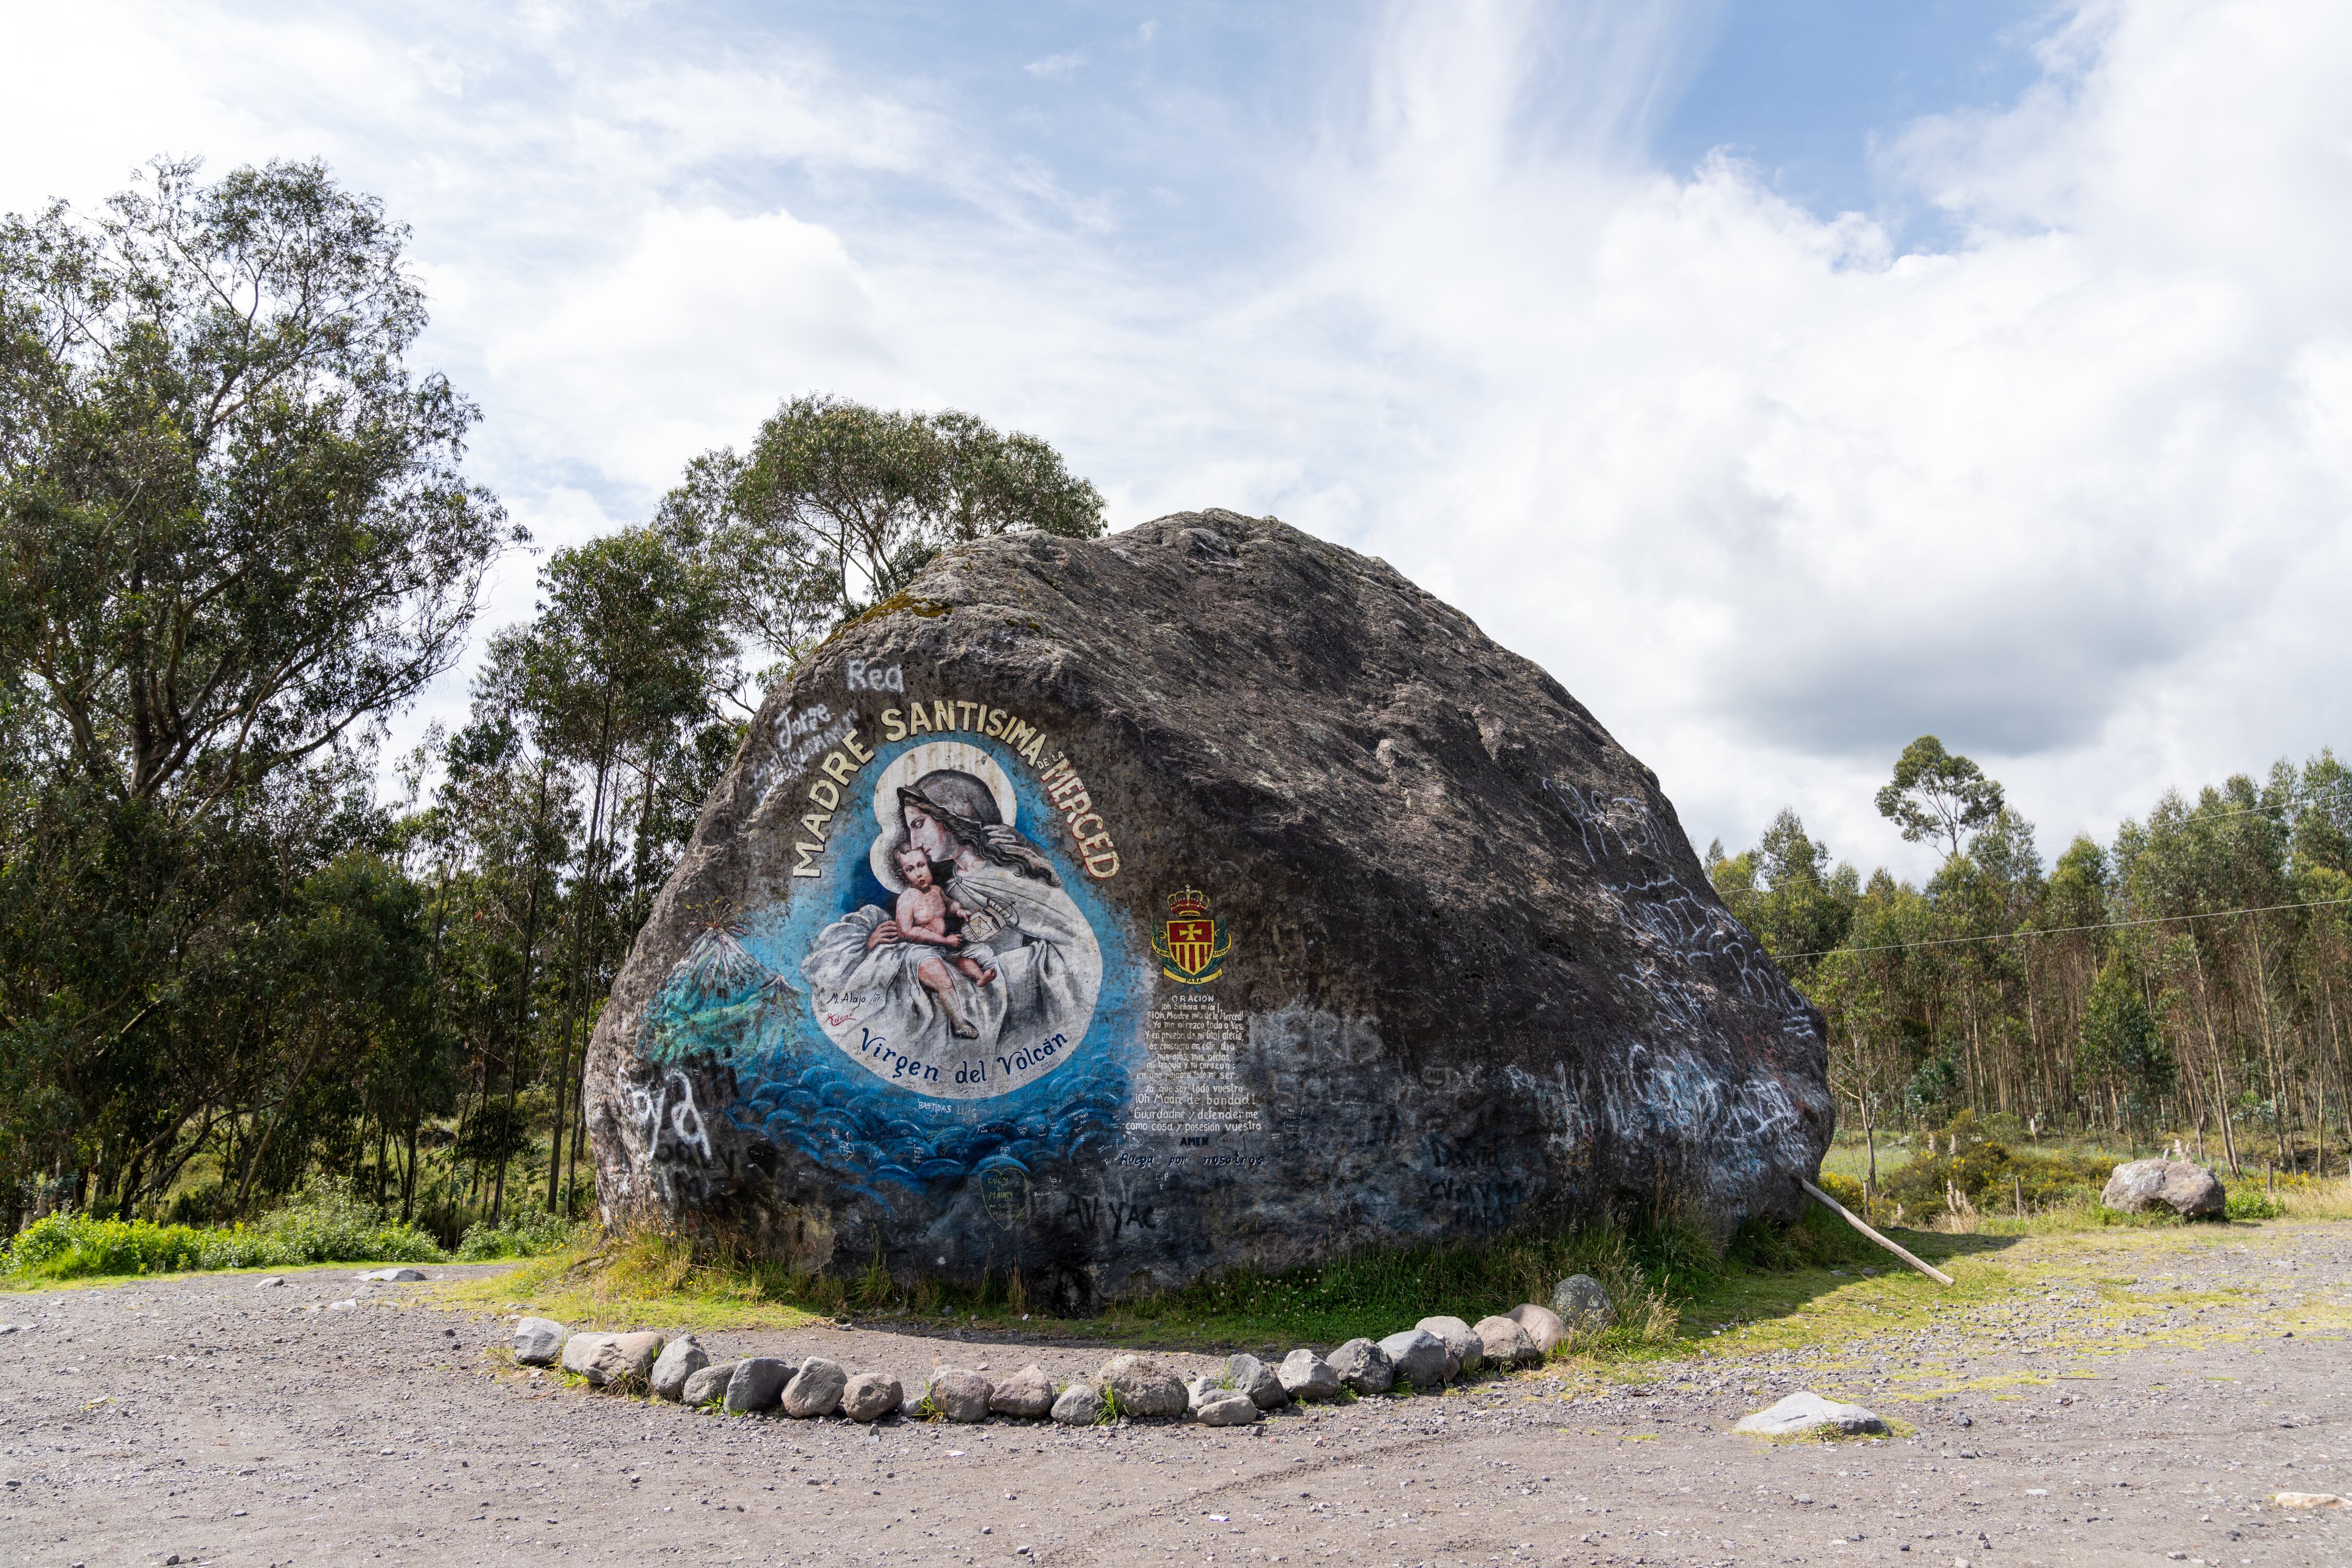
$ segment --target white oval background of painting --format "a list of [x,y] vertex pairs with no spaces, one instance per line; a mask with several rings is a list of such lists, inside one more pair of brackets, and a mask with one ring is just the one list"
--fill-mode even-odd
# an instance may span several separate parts
[[[866,858],[877,878],[891,893],[893,907],[866,905],[821,929],[803,963],[816,1022],[832,1043],[883,1080],[922,1094],[955,1099],[988,1099],[1027,1087],[1070,1060],[1091,1021],[1101,982],[1100,943],[1066,890],[993,865],[977,865],[957,874],[949,894],[970,910],[983,900],[1009,921],[1006,931],[981,950],[958,952],[919,943],[865,944],[880,922],[895,918],[895,901],[906,887],[887,852],[903,829],[897,791],[942,769],[966,773],[988,790],[1003,819],[1034,847],[1044,847],[1030,826],[1021,822],[1012,781],[993,756],[969,743],[942,740],[909,747],[873,775],[871,804],[878,832]],[[924,959],[939,961],[950,984],[944,997],[919,977]],[[983,984],[956,966],[959,955],[998,973]],[[958,1019],[973,1032],[968,1039],[954,1033]]]

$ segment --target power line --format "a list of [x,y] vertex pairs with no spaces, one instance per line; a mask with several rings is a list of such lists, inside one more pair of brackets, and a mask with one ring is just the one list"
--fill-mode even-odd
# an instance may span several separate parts
[[2059,928],[2027,929],[2011,932],[1911,942],[1773,955],[1780,962],[1831,956],[1842,952],[1870,952],[2015,940],[2030,937],[2058,935],[2294,910],[2323,908],[2352,904],[2352,897],[2158,917],[2151,917]]

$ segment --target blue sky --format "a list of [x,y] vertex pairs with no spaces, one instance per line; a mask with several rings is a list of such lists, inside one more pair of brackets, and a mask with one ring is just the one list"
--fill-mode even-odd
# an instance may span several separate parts
[[[1900,745],[1932,731],[2003,777],[2052,851],[2153,798],[2341,740],[2352,652],[2338,633],[2352,476],[2352,10],[2316,0],[1925,0],[1905,5],[1391,0],[1377,5],[767,5],[420,0],[397,7],[0,0],[0,208],[100,200],[152,154],[323,158],[409,223],[436,315],[424,352],[484,408],[473,463],[546,547],[639,519],[695,452],[743,440],[783,395],[816,388],[894,406],[960,406],[1054,440],[1108,496],[1114,527],[1195,505],[1270,513],[1391,562],[1554,673],[1661,775],[1696,839],[1746,843],[1786,804],[1860,863],[1925,868],[1868,805]],[[535,562],[516,560],[497,583],[488,626],[527,612]],[[400,731],[463,708],[457,679]]]

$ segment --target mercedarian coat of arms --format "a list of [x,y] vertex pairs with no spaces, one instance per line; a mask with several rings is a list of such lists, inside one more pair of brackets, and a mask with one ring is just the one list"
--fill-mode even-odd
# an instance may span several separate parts
[[1153,942],[1154,953],[1162,960],[1163,975],[1185,984],[1201,984],[1215,979],[1222,973],[1223,960],[1231,950],[1233,940],[1222,922],[1213,918],[1204,894],[1187,889],[1170,898],[1171,915]]

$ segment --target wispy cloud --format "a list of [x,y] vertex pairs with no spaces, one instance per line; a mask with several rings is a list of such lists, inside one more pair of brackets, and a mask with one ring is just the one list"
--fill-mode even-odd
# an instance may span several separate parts
[[[1025,126],[929,70],[787,35],[712,40],[551,11],[536,20],[450,5],[403,25],[90,4],[6,11],[17,60],[108,59],[99,115],[89,79],[16,65],[0,96],[0,207],[101,195],[149,153],[194,148],[228,162],[320,153],[413,223],[437,309],[430,352],[488,411],[477,458],[519,512],[558,543],[643,512],[688,455],[743,437],[780,395],[815,386],[891,405],[959,405],[1053,438],[1111,495],[1116,522],[1208,503],[1275,513],[1388,557],[1552,670],[1662,775],[1696,836],[1742,839],[1791,802],[1845,854],[1908,857],[1866,804],[1896,747],[1926,730],[1991,763],[2053,837],[2144,806],[2149,792],[2329,742],[2352,664],[2336,601],[2352,573],[2352,278],[2345,274],[2352,14],[2309,0],[2248,11],[2110,0],[2051,23],[2040,86],[2003,109],[1925,120],[1884,142],[1885,177],[1948,214],[1956,240],[1926,251],[1867,220],[1793,207],[1738,162],[1655,168],[1643,138],[1688,64],[1679,13],[1504,4],[1396,5],[1339,42],[1318,33],[1285,81],[1234,92],[1213,59],[1119,89],[1121,112],[1055,142],[1062,110]],[[1079,48],[1026,68],[1087,92]]]

